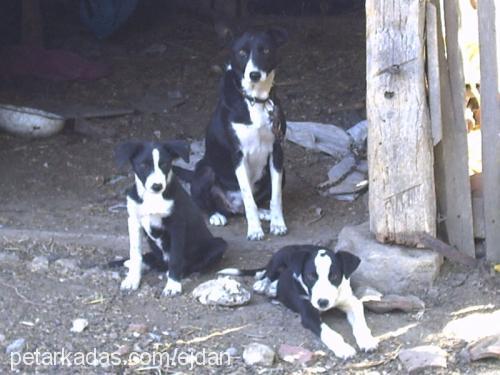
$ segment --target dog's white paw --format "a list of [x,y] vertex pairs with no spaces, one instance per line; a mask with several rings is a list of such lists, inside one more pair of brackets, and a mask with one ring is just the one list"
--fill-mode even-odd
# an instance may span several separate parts
[[270,210],[264,209],[259,209],[258,211],[259,219],[262,220],[267,221],[271,221],[271,215]]
[[260,227],[253,229],[249,228],[248,231],[247,235],[247,239],[253,241],[259,240],[263,240],[264,238],[264,233],[261,227]]
[[163,290],[162,295],[166,297],[169,297],[181,294],[182,292],[182,284],[179,282],[169,278],[165,287]]
[[277,292],[278,280],[273,281],[275,282],[270,283],[268,287],[265,292],[266,295],[271,298],[276,298],[277,294]]
[[372,351],[376,349],[378,349],[377,348],[379,344],[379,340],[374,337],[370,334],[367,334],[362,337],[358,337],[357,339],[357,343],[360,349],[366,352]]
[[139,286],[141,278],[141,277],[140,273],[130,272],[129,272],[126,277],[121,283],[120,289],[123,290],[137,290]]
[[256,293],[261,294],[265,294],[267,289],[270,284],[270,279],[266,277],[264,277],[264,278],[257,281],[253,284],[253,289]]
[[224,226],[227,224],[227,220],[226,216],[225,216],[220,213],[216,212],[217,213],[212,214],[209,219],[209,223],[214,226]]
[[271,234],[281,236],[286,234],[287,232],[287,228],[283,220],[279,220],[277,221],[271,221],[270,230]]
[[355,356],[356,352],[355,348],[348,344],[344,342],[345,343],[338,343],[334,348],[330,348],[334,353],[336,356],[343,359],[347,359],[352,357]]

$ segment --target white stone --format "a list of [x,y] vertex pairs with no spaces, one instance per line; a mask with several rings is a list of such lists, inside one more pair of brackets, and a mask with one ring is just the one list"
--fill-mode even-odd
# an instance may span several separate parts
[[43,256],[37,256],[32,259],[30,266],[31,271],[36,272],[40,272],[47,271],[49,267],[49,261],[47,257]]
[[88,326],[88,320],[83,318],[78,318],[74,320],[73,320],[71,329],[70,330],[71,332],[80,333],[84,331]]
[[221,277],[214,280],[210,280],[197,286],[193,291],[192,294],[199,302],[205,305],[238,306],[247,303],[251,297],[251,293],[242,286],[242,284],[235,280],[228,277]]
[[257,343],[252,343],[247,346],[243,352],[243,356],[244,362],[248,365],[255,365],[270,366],[274,363],[275,353],[269,346],[263,344]]
[[368,222],[356,226],[348,226],[343,228],[339,235],[336,250],[345,250],[357,255],[361,260],[360,266],[353,274],[351,279],[354,286],[369,285],[384,294],[419,294],[431,287],[439,272],[443,257],[433,251],[379,243],[370,232]]

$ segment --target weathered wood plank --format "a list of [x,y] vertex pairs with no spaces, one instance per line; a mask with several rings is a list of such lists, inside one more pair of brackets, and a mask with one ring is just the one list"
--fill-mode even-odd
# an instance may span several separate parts
[[435,147],[442,139],[442,125],[441,102],[440,76],[439,65],[438,41],[437,18],[437,13],[436,6],[431,3],[426,3],[426,12],[427,60],[428,84],[430,113],[433,143]]
[[497,0],[481,0],[478,5],[479,19],[479,24],[481,83],[481,113],[482,147],[483,176],[484,192],[484,205],[486,237],[486,245],[487,259],[496,262],[500,262],[500,196],[499,192],[500,180],[500,84],[499,75],[500,53],[500,5]]
[[[472,210],[470,182],[468,174],[467,139],[464,111],[463,77],[460,84],[461,62],[457,38],[458,21],[448,14],[447,29],[447,39],[448,61],[445,54],[445,47],[441,22],[439,0],[436,0],[438,14],[438,45],[441,79],[440,83],[441,91],[442,124],[443,136],[441,143],[435,147],[436,168],[435,166],[436,189],[439,215],[442,219],[440,227],[440,232],[450,244],[465,254],[474,257],[475,253],[473,233]],[[454,64],[449,65],[450,59],[454,59]],[[459,95],[452,95],[455,88]],[[456,49],[452,54],[450,49]],[[454,17],[458,17],[457,12]]]
[[367,115],[369,124],[368,153],[370,184],[369,192],[370,228],[379,241],[411,245],[415,245],[416,233],[428,233],[434,236],[436,229],[436,206],[434,186],[433,155],[430,120],[426,100],[424,73],[424,46],[425,2],[420,0],[392,1],[366,0],[367,28]]

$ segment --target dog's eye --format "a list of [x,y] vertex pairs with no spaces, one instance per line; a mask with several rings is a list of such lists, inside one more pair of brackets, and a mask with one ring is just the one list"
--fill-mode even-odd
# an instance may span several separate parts
[[143,162],[138,166],[142,169],[147,169],[149,166],[150,165],[146,162]]
[[246,50],[242,49],[240,50],[238,51],[240,52],[238,52],[241,57],[246,57],[247,55],[247,54]]

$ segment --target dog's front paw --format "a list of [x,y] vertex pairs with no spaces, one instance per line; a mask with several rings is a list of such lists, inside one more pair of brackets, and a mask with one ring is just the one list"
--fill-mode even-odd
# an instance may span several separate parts
[[247,235],[247,239],[253,241],[259,240],[263,240],[264,238],[264,233],[261,227],[260,227],[253,229],[249,228],[248,231]]
[[120,289],[123,290],[137,290],[139,286],[141,278],[141,277],[140,273],[137,273],[129,272],[126,277],[121,283]]
[[263,279],[256,281],[253,285],[253,289],[256,293],[261,294],[267,293],[266,292],[266,291],[270,284],[270,279],[266,277],[263,278]]
[[271,234],[279,236],[285,235],[287,232],[287,228],[284,222],[276,223],[271,222],[270,230]]
[[344,342],[345,343],[340,343],[333,348],[329,348],[334,352],[335,356],[336,356],[342,359],[346,359],[351,358],[355,356],[356,352],[355,348],[348,344]]
[[273,281],[275,282],[270,283],[266,291],[265,292],[266,295],[271,298],[276,298],[277,294],[277,292],[278,280]]
[[370,334],[368,334],[360,338],[357,339],[357,343],[360,349],[366,352],[372,351],[376,349],[378,349],[377,348],[379,344],[379,340],[374,337]]
[[169,278],[166,285],[164,289],[163,288],[162,296],[167,297],[175,296],[176,295],[180,295],[182,292],[182,284],[179,282]]
[[216,212],[217,213],[212,214],[209,219],[209,223],[214,226],[224,226],[227,224],[227,220],[226,216],[225,216],[220,213]]

